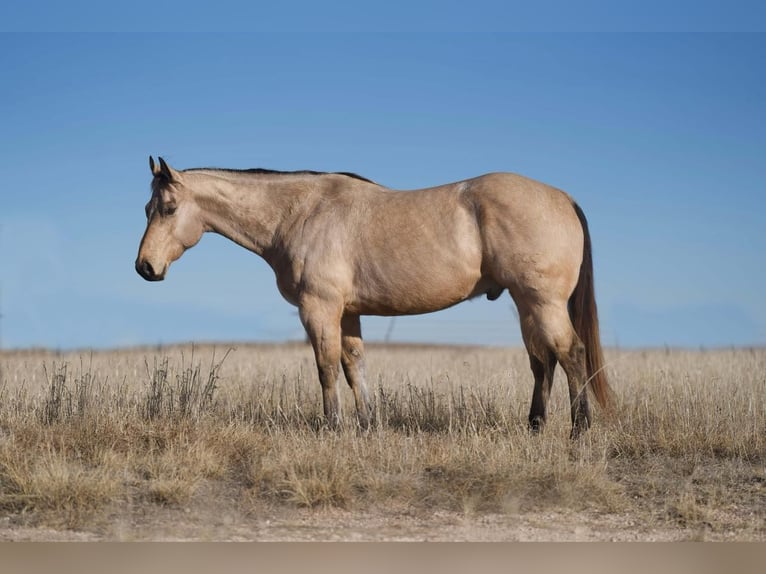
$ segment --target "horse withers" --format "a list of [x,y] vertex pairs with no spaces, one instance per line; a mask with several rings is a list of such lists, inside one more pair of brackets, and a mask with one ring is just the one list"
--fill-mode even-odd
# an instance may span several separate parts
[[135,264],[137,272],[148,281],[164,280],[171,263],[196,244],[205,232],[216,232],[262,257],[274,271],[279,292],[297,308],[314,350],[322,391],[326,422],[333,428],[341,424],[338,381],[341,367],[355,398],[357,421],[363,429],[370,424],[371,403],[365,379],[360,315],[392,316],[433,312],[483,294],[494,301],[507,289],[518,308],[521,329],[535,381],[528,423],[534,432],[543,426],[556,363],[566,372],[571,405],[572,437],[590,426],[591,417],[586,386],[604,408],[609,406],[611,393],[604,371],[594,290],[590,235],[583,211],[566,192],[511,173],[491,173],[468,180],[415,191],[393,191],[355,174],[306,171],[284,172],[260,169],[240,170],[201,168],[179,171],[150,157],[152,196],[146,207],[147,225]]

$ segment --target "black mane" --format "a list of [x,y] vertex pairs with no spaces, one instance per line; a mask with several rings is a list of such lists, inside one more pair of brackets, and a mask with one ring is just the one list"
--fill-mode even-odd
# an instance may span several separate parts
[[283,171],[260,168],[240,169],[212,168],[192,168],[183,171],[191,172],[196,171],[214,171],[236,173],[275,175],[326,175],[330,174],[337,175],[341,175],[371,183],[376,183],[369,179],[352,172],[324,172],[309,170]]

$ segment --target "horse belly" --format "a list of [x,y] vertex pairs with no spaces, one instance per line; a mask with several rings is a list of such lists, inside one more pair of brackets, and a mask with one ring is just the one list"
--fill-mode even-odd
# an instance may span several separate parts
[[417,257],[418,253],[410,252],[407,256],[394,260],[365,265],[365,269],[356,275],[355,288],[355,295],[349,307],[360,314],[381,315],[398,315],[427,313],[447,308],[476,295],[477,285],[481,284],[480,257],[441,256],[437,253],[432,253],[428,256]]
[[361,314],[391,315],[427,313],[452,306],[474,295],[478,284],[482,278],[482,242],[472,206],[464,202],[461,194],[455,190],[436,190],[428,193],[394,193],[385,195],[386,201],[376,207],[374,220],[367,221],[362,225],[352,257],[354,272],[353,304]]

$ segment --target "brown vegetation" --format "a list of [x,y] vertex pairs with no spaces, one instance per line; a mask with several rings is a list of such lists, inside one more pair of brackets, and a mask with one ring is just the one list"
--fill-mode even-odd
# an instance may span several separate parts
[[[321,423],[321,394],[310,348],[298,345],[242,346],[226,356],[227,347],[179,347],[90,353],[3,352],[0,399],[0,536],[36,538],[33,532],[59,532],[66,539],[78,532],[102,539],[182,538],[213,539],[332,538],[328,530],[307,531],[304,525],[346,520],[349,524],[417,522],[419,538],[447,538],[456,523],[495,524],[497,537],[522,538],[515,525],[534,525],[539,539],[576,538],[577,524],[587,524],[596,539],[650,539],[662,531],[664,539],[766,540],[766,350],[676,351],[610,351],[605,356],[619,402],[612,419],[596,413],[595,426],[578,441],[570,441],[566,382],[556,377],[547,429],[538,436],[527,433],[527,412],[532,384],[525,353],[521,350],[421,347],[369,347],[368,373],[374,392],[375,421],[370,432],[360,432],[350,421],[354,408],[350,391],[344,393],[346,426],[330,432]],[[361,530],[363,539],[397,538],[388,530]],[[561,534],[559,519],[572,526],[571,535]],[[284,530],[286,516],[302,533]],[[283,519],[278,536],[267,528]],[[464,531],[452,538],[473,538]]]

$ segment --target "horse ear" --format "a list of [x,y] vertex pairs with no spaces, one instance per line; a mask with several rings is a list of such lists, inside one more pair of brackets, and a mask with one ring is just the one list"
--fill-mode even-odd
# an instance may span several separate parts
[[160,171],[159,166],[156,165],[152,156],[149,156],[149,163],[152,174],[156,177],[160,174]]
[[159,162],[159,166],[158,175],[161,175],[169,181],[179,181],[178,172],[169,166],[162,157],[158,157]]

